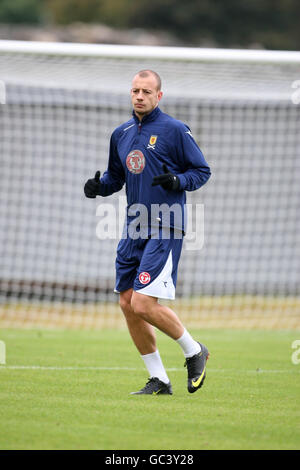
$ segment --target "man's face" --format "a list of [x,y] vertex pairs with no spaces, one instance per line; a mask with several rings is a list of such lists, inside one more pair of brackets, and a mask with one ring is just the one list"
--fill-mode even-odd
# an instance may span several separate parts
[[157,89],[157,81],[153,75],[150,74],[146,77],[141,77],[138,75],[135,76],[132,83],[131,94],[131,99],[134,111],[138,118],[141,120],[143,116],[150,113],[157,106],[159,102],[162,97],[162,92]]

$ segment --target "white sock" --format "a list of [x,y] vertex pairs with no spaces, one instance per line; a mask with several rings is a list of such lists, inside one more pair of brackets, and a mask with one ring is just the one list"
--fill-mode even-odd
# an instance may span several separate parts
[[185,357],[188,358],[193,356],[201,351],[201,348],[198,342],[195,341],[186,329],[185,328],[183,335],[175,341],[181,346]]
[[150,377],[156,377],[160,380],[165,383],[169,383],[170,381],[167,375],[164,367],[158,350],[155,351],[155,352],[141,356],[149,373]]

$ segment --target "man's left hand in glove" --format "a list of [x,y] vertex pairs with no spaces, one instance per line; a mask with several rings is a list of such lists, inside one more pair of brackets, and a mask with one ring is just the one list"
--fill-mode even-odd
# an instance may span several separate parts
[[163,171],[164,173],[154,177],[152,182],[152,186],[154,186],[161,185],[164,189],[178,191],[180,188],[180,182],[178,176],[177,176],[169,171],[166,165],[167,164],[163,164]]

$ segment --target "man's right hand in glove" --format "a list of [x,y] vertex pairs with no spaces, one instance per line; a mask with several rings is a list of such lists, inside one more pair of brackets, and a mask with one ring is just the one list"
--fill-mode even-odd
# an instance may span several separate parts
[[94,198],[98,195],[100,195],[100,185],[101,187],[100,179],[100,175],[101,175],[100,171],[97,171],[94,178],[90,179],[85,183],[84,190],[85,196],[89,198]]

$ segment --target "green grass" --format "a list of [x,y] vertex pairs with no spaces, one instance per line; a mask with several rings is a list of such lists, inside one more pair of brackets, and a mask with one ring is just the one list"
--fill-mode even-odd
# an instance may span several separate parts
[[3,329],[0,334],[0,339],[6,343],[6,365],[0,366],[0,449],[109,449],[129,450],[140,449],[172,450],[215,449],[300,449],[300,366],[292,363],[292,342],[300,337],[298,331],[257,331],[217,330],[193,331],[196,338],[204,342],[211,352],[206,380],[202,389],[190,396],[186,389],[186,370],[183,366],[184,359],[178,345],[166,336],[158,333],[159,348],[173,386],[174,396],[130,396],[128,392],[142,388],[147,378],[147,372],[126,331],[120,330],[80,331]]

